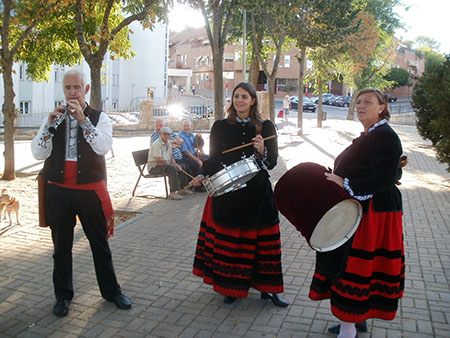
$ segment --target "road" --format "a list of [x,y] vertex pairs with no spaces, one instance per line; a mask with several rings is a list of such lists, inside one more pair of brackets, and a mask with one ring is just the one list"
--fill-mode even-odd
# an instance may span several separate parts
[[[346,119],[347,115],[348,109],[347,107],[339,107],[326,105],[322,105],[322,110],[327,113],[327,118],[340,119]],[[410,101],[398,101],[393,103],[389,103],[389,108],[392,114],[405,113],[412,111]],[[275,111],[277,112],[282,109],[282,100],[277,99],[275,102]],[[313,117],[317,116],[317,108],[315,114],[308,111],[304,112],[304,117]],[[292,110],[290,114],[291,117],[297,117],[297,110]]]

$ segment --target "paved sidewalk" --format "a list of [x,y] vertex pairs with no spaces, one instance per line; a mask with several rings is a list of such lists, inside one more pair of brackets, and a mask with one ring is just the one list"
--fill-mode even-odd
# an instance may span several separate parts
[[[108,185],[115,209],[137,212],[138,216],[117,226],[114,237],[110,241],[117,275],[124,292],[134,301],[131,311],[118,310],[113,303],[104,301],[99,294],[88,243],[80,227],[76,228],[73,265],[75,294],[67,317],[60,319],[51,314],[54,301],[52,282],[52,245],[49,230],[37,227],[37,186],[34,173],[43,165],[30,160],[29,142],[19,142],[16,148],[17,168],[24,172],[16,181],[0,183],[0,188],[7,187],[22,201],[21,225],[10,226],[4,219],[0,225],[0,337],[315,337],[334,337],[326,332],[337,321],[330,313],[329,301],[313,302],[307,296],[314,267],[315,255],[301,235],[285,218],[281,216],[281,226],[285,297],[291,304],[287,309],[278,308],[268,301],[260,300],[258,291],[252,290],[247,298],[225,306],[222,297],[191,273],[200,219],[206,194],[198,193],[178,201],[130,196],[138,173],[131,156],[131,151],[148,148],[149,137],[134,137],[114,139],[114,157],[108,156]],[[413,126],[392,125],[400,137],[409,160],[400,186],[404,203],[404,229],[406,249],[406,289],[396,319],[392,321],[368,320],[369,332],[358,337],[450,337],[450,176],[436,159],[430,144],[419,136]],[[278,123],[280,156],[278,166],[271,172],[273,184],[288,169],[301,162],[311,161],[331,167],[335,157],[363,130],[359,122],[340,120],[325,120],[321,129],[315,127],[316,120],[304,119],[304,137],[296,136],[294,121]],[[160,179],[143,180],[136,194],[165,194]]]

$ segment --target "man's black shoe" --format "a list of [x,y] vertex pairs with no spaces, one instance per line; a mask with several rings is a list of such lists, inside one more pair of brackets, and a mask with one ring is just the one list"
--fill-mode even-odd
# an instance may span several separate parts
[[55,316],[59,317],[63,317],[67,315],[68,313],[68,307],[70,303],[70,301],[69,300],[59,299],[61,300],[57,300],[56,304],[54,305],[53,312]]
[[281,307],[286,307],[290,304],[289,303],[276,293],[271,293],[261,292],[261,299],[271,299],[274,305]]
[[111,299],[107,299],[110,301],[114,302],[119,309],[130,309],[132,305],[130,299],[124,295],[122,294],[115,296]]
[[[365,321],[361,322],[359,322],[355,324],[356,330],[359,332],[367,332],[368,328],[367,327],[367,322]],[[334,334],[339,334],[340,330],[340,324],[338,324],[328,329],[328,332]]]

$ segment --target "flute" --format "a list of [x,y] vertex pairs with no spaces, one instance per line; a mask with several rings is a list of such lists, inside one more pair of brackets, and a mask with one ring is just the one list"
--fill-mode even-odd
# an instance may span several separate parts
[[51,134],[55,134],[57,129],[62,122],[63,122],[67,115],[67,112],[70,107],[68,103],[65,108],[64,113],[55,118],[55,119],[52,125],[48,129]]

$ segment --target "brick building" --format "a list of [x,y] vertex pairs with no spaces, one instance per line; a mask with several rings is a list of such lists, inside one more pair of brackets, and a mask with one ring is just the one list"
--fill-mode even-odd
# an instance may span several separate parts
[[[169,40],[169,85],[173,88],[184,88],[188,92],[195,86],[196,93],[201,93],[207,95],[212,93],[214,89],[214,84],[212,54],[210,43],[205,29],[203,28],[189,28],[181,32],[175,34],[171,34]],[[299,53],[295,47],[288,50],[282,52],[281,60],[277,74],[276,97],[281,98],[287,94],[292,95],[297,95],[297,85],[299,70],[299,64],[295,56]],[[233,87],[243,80],[242,71],[242,43],[234,42],[225,46],[224,53],[223,67],[224,95],[229,96]],[[258,85],[258,90],[263,90],[267,89],[267,80],[262,70],[260,70]]]

